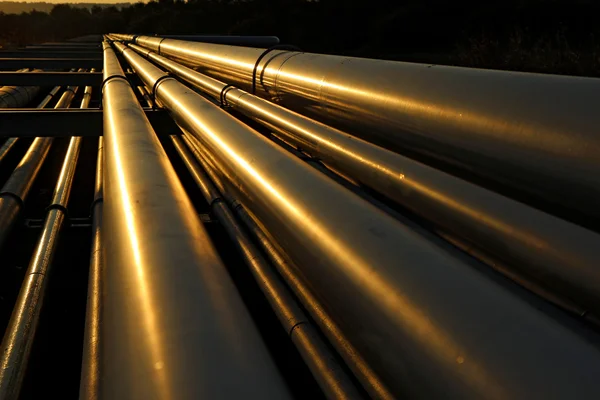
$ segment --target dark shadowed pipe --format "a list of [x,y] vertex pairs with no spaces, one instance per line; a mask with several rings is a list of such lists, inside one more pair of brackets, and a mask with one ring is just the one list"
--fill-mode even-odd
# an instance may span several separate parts
[[394,150],[404,150],[471,175],[476,175],[507,188],[511,193],[517,191],[545,204],[549,203],[600,221],[600,156],[600,137],[597,133],[600,117],[596,106],[600,101],[600,79],[472,69],[377,60],[276,50],[270,52],[255,66],[264,49],[218,45],[137,35],[135,43],[193,67],[205,73],[246,90],[251,90],[255,74],[257,94],[276,101],[283,106],[306,114]]
[[277,274],[267,262],[236,220],[232,212],[223,200],[221,195],[211,182],[181,138],[173,136],[171,138],[176,150],[199,187],[206,201],[210,204],[212,212],[221,224],[245,261],[286,332],[294,344],[316,380],[328,399],[359,399],[363,398],[320,336],[295,299]]
[[[8,138],[0,148],[0,165],[3,160],[11,149],[17,144],[18,138]],[[45,97],[36,108],[44,108],[52,99],[60,89],[59,85],[51,90],[49,94],[45,96]]]
[[[0,399],[5,400],[17,399],[22,385],[41,312],[53,259],[64,222],[67,217],[67,207],[81,146],[81,137],[72,137],[69,144],[51,203],[48,208],[41,234],[28,267],[14,308],[0,347]],[[86,87],[80,108],[87,108],[91,98],[91,87]],[[64,95],[70,98],[60,105],[64,107],[72,100],[76,88],[68,88]]]
[[176,399],[225,398],[286,399],[290,396],[250,316],[214,248],[150,124],[136,98],[109,44],[104,41],[104,71],[105,81],[103,89],[105,159],[103,241],[102,323],[100,328],[101,366],[98,391],[100,399]]
[[237,194],[272,239],[293,259],[312,291],[354,346],[395,395],[434,398],[445,397],[502,399],[507,398],[522,399],[536,397],[572,398],[573,388],[577,388],[579,397],[596,398],[600,393],[600,385],[593,371],[600,368],[600,351],[580,336],[521,298],[369,203],[327,178],[156,67],[132,50],[119,43],[114,43],[126,60],[178,123],[196,137],[205,147],[219,170],[232,182]]
[[[1,248],[12,229],[22,210],[25,201],[34,182],[37,177],[46,158],[53,140],[52,138],[35,138],[29,148],[25,155],[2,188],[0,192],[0,248]],[[68,87],[62,95],[55,107],[56,108],[64,108],[69,105],[74,96],[74,87]],[[43,99],[38,108],[45,107],[60,88],[56,87]]]
[[506,262],[516,270],[576,301],[600,315],[600,270],[597,265],[600,258],[600,236],[596,233],[470,183],[398,154],[351,136],[343,132],[312,120],[243,91],[201,74],[139,46],[130,46],[139,53],[229,107],[246,115],[281,135],[287,140],[341,172],[406,207],[420,216]]

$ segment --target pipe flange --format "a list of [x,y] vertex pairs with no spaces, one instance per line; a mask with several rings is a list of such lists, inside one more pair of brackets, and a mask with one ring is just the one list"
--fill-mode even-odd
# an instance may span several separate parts
[[226,97],[225,97],[228,91],[234,88],[238,89],[236,85],[230,84],[226,84],[221,90],[220,94],[219,95],[219,103],[221,108],[225,108],[229,106],[228,105],[226,101]]
[[251,92],[254,96],[256,93],[256,75],[258,67],[263,58],[269,53],[274,50],[284,50],[299,51],[297,52],[303,51],[299,47],[292,45],[288,45],[282,44],[284,45],[276,45],[269,48],[264,51],[257,59],[253,68],[252,79],[252,90]]
[[121,79],[128,83],[129,85],[129,82],[126,77],[120,74],[112,74],[114,75],[110,75],[104,79],[101,85],[101,92],[103,93],[104,88],[106,84],[110,81],[114,79]]

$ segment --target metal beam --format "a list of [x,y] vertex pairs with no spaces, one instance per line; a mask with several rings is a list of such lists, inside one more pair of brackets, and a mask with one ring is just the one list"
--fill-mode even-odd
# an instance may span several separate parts
[[95,68],[102,69],[102,58],[58,58],[60,59],[52,58],[5,58],[0,60],[0,69],[12,69],[14,70],[22,68],[58,69],[81,68]]
[[[103,117],[101,109],[2,109],[0,113],[0,138],[13,137],[63,137],[78,136],[87,137],[102,136],[103,130]],[[177,135],[182,133],[166,111],[145,109],[145,113],[157,134],[162,135]]]
[[[22,72],[0,71],[0,86],[59,86],[63,85],[86,86],[100,86],[102,82],[102,72]],[[126,74],[128,78],[134,86],[143,85],[136,74]]]

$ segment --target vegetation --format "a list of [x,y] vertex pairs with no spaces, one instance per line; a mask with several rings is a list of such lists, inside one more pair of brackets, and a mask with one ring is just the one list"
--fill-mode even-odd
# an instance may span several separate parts
[[592,0],[457,0],[450,2],[446,0],[191,0],[187,2],[172,0],[161,0],[124,6],[92,6],[88,8],[58,4],[48,12],[32,11],[16,15],[0,14],[0,45],[7,46],[38,42],[62,40],[91,33],[116,32],[171,34],[266,34],[279,36],[284,43],[294,44],[308,51],[420,62],[451,64],[478,67],[593,76],[600,76],[600,25],[595,21],[600,12],[600,2]]

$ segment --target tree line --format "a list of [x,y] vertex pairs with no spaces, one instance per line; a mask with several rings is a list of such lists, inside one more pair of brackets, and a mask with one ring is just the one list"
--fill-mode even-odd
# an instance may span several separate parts
[[595,21],[600,12],[600,3],[592,0],[492,0],[484,1],[462,0],[294,0],[161,0],[122,6],[94,6],[87,8],[57,5],[48,12],[33,11],[19,14],[0,14],[0,45],[5,47],[50,41],[58,41],[88,34],[112,32],[169,34],[198,34],[277,35],[286,43],[296,45],[307,51],[420,62],[594,76],[600,76],[600,25]]

